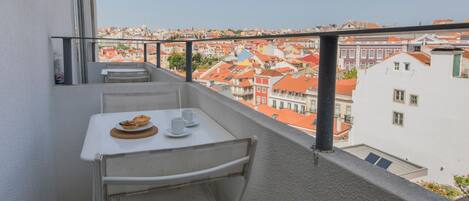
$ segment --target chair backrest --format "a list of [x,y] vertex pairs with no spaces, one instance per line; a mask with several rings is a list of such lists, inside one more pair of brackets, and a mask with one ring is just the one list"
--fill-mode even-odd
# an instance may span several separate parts
[[181,107],[180,92],[179,90],[173,90],[171,91],[152,92],[146,93],[106,93],[102,94],[101,99],[101,112],[104,113],[123,112],[140,111],[151,110],[172,109]]
[[154,189],[171,188],[177,186],[208,182],[222,179],[230,177],[243,176],[245,182],[242,194],[248,182],[256,147],[257,142],[256,138],[247,138],[228,141],[217,143],[174,149],[141,152],[128,154],[108,155],[104,155],[98,156],[97,161],[100,166],[103,198],[129,193],[143,192]]

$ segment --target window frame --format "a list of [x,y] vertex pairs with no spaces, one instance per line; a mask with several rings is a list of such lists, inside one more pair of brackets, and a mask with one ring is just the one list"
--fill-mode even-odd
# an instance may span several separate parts
[[[392,116],[392,121],[393,125],[403,127],[404,125],[404,113],[402,112],[393,111]],[[399,119],[399,115],[401,115],[400,117]]]
[[362,59],[366,59],[368,54],[368,50],[366,49],[362,49],[361,52],[361,57]]
[[[414,94],[410,94],[409,97],[409,105],[414,106],[418,106],[419,98],[419,96]],[[415,97],[415,103],[414,103],[412,98]]]
[[[397,103],[405,103],[405,90],[399,89],[394,89],[393,94],[393,101]],[[402,92],[402,95],[398,97],[402,98],[402,100],[398,99],[397,94],[398,96],[398,92]]]
[[384,56],[383,49],[378,49],[377,52],[376,58],[379,59],[383,59]]
[[410,69],[411,63],[409,62],[404,62],[404,70],[406,71],[410,71]]
[[400,71],[400,62],[395,61],[394,64],[394,68],[393,66],[394,71]]
[[355,59],[356,52],[355,49],[350,49],[348,55],[349,53],[349,58],[351,59]]

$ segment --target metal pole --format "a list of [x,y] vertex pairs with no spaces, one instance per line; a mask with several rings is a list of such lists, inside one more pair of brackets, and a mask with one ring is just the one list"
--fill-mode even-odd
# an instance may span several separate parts
[[186,42],[186,82],[192,82],[192,43],[193,42],[190,41]]
[[72,61],[72,40],[69,38],[63,38],[62,43],[63,41],[63,52],[64,74],[64,84],[67,85],[71,85],[73,84]]
[[338,42],[338,36],[320,36],[320,54],[319,75],[318,98],[317,126],[316,131],[316,144],[315,148],[320,151],[333,151],[333,141],[334,111],[335,97],[336,75],[337,54]]
[[144,62],[147,62],[147,43],[144,43],[144,54],[143,52],[144,56]]
[[157,68],[161,68],[161,43],[157,43],[156,46],[156,66]]

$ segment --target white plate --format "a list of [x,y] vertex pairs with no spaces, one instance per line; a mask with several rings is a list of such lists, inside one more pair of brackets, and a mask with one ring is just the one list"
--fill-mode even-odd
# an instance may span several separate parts
[[184,131],[184,132],[180,134],[176,134],[172,133],[171,129],[167,129],[165,133],[166,136],[174,138],[180,138],[185,137],[191,135],[191,133],[187,131]]
[[185,123],[185,127],[194,127],[200,124],[200,122],[196,120],[191,121],[193,122],[187,122]]
[[128,132],[138,132],[147,130],[154,126],[155,125],[151,122],[148,123],[148,124],[142,127],[137,128],[133,129],[126,129],[122,127],[119,123],[115,126],[116,129],[121,131]]

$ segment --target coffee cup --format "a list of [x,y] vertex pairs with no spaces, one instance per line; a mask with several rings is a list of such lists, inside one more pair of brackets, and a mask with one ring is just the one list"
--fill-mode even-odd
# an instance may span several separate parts
[[174,118],[173,120],[172,118],[171,125],[171,132],[174,134],[180,134],[184,133],[185,124],[185,120],[181,118]]
[[195,113],[191,110],[183,110],[182,113],[182,117],[186,122],[187,123],[191,123],[193,122],[195,117]]

